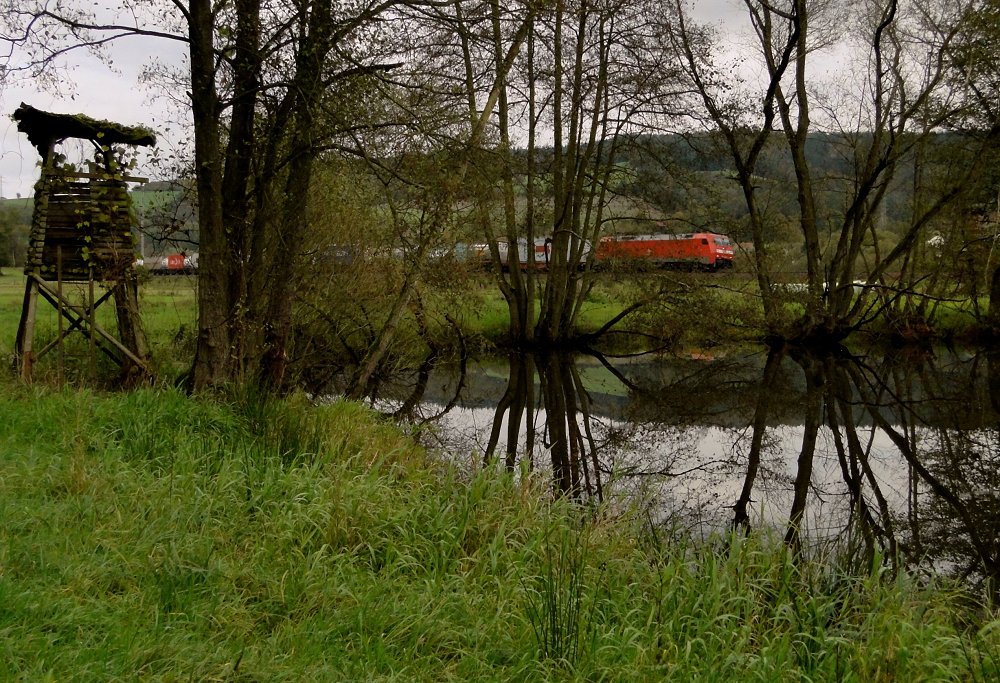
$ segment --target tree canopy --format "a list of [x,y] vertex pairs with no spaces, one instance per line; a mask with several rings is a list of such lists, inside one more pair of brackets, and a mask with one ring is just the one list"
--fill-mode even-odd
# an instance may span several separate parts
[[[281,389],[293,349],[296,291],[316,252],[309,239],[322,168],[358,169],[358,185],[371,189],[407,260],[401,285],[360,366],[359,387],[374,370],[420,284],[429,255],[456,239],[484,242],[510,315],[510,338],[524,345],[563,345],[574,342],[575,321],[593,282],[593,249],[607,229],[616,197],[644,193],[642,201],[686,202],[677,160],[692,157],[715,179],[731,182],[726,211],[742,213],[732,229],[753,241],[753,270],[771,333],[802,339],[844,336],[865,322],[869,304],[851,294],[851,282],[886,285],[887,279],[912,277],[915,245],[965,197],[996,143],[994,25],[995,1],[887,0],[832,3],[821,0],[744,1],[744,27],[754,46],[739,58],[756,66],[757,80],[727,66],[717,32],[695,23],[685,2],[525,3],[515,0],[362,0],[350,3],[243,0],[126,0],[129,22],[104,22],[114,8],[7,0],[0,17],[6,42],[28,58],[4,74],[48,75],[65,54],[129,36],[183,41],[189,60],[175,81],[183,84],[191,123],[201,271],[197,346],[190,379],[196,389],[246,382]],[[782,215],[781,233],[800,242],[810,289],[805,314],[790,322],[774,284],[775,210]],[[72,116],[45,124],[104,136],[111,143],[144,141],[148,132]],[[816,55],[839,44],[852,50],[851,80],[837,84],[817,78]],[[667,188],[652,194],[641,179],[653,167],[663,171]],[[44,143],[43,119],[24,110],[34,145]],[[504,255],[522,252],[528,268],[504,268]],[[652,145],[668,132],[684,144]],[[886,215],[901,217],[888,230]],[[319,249],[336,249],[335,236]]]

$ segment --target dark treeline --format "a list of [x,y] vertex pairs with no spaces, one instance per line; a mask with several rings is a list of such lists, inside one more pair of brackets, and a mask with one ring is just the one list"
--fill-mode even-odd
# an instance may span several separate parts
[[[715,134],[685,134],[642,135],[619,147],[621,151],[615,162],[621,166],[624,178],[619,187],[621,193],[647,203],[662,214],[661,223],[670,233],[695,228],[713,228],[741,241],[751,240],[741,188],[734,178],[731,159]],[[822,205],[818,218],[821,233],[831,233],[855,181],[853,164],[856,148],[871,145],[870,135],[853,135],[813,131],[806,138],[804,154],[814,179],[822,184],[820,194]],[[765,147],[757,166],[755,176],[774,216],[771,222],[775,240],[794,241],[797,214],[794,163],[789,149],[773,138]],[[911,218],[919,164],[916,148],[900,165],[884,200],[880,230],[901,231]],[[963,211],[982,213],[996,208],[997,165],[988,164],[970,187],[963,203]],[[943,132],[930,135],[920,148],[920,154],[943,163],[961,153],[964,134]]]

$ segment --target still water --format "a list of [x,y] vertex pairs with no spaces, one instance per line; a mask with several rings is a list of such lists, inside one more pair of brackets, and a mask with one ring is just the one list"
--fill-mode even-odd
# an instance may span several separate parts
[[475,466],[529,468],[550,477],[554,490],[586,502],[601,501],[613,507],[638,503],[658,526],[702,535],[732,527],[769,530],[797,548],[834,544],[865,559],[877,551],[914,569],[954,574],[975,582],[1000,576],[1000,357],[973,350],[809,353],[763,347],[681,357],[663,355],[617,358],[586,355],[526,354],[451,363],[429,363],[405,377],[381,385],[372,400],[378,408],[412,424],[423,443]]

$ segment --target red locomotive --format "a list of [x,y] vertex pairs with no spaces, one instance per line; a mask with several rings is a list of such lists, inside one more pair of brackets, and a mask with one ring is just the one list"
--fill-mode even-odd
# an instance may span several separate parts
[[665,268],[703,269],[713,271],[724,268],[731,268],[733,264],[733,245],[727,236],[713,233],[665,234],[609,236],[601,238],[594,259],[598,266],[605,267],[615,262],[631,262]]
[[[665,234],[607,236],[600,239],[596,251],[593,255],[593,266],[598,269],[606,269],[616,265],[658,268],[675,268],[713,271],[733,267],[733,245],[727,236],[714,233],[690,233],[681,235]],[[528,246],[526,240],[518,240],[516,254],[504,240],[497,245],[503,270],[508,270],[515,257],[521,269],[526,269]],[[551,254],[551,239],[540,238],[535,240],[531,248],[534,252],[534,264],[537,270],[547,271]],[[457,251],[485,267],[490,260],[486,244],[474,244]],[[591,250],[589,242],[583,248],[583,259],[587,260]]]

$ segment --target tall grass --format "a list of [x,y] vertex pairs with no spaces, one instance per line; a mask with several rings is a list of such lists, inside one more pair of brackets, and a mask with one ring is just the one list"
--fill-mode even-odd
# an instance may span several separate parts
[[122,396],[31,389],[0,383],[0,680],[436,680],[735,680],[989,680],[996,676],[1000,631],[991,612],[969,613],[955,588],[929,586],[877,570],[854,575],[831,563],[799,561],[763,538],[706,543],[680,538],[650,545],[630,513],[580,520],[581,510],[550,495],[547,482],[488,471],[472,475],[437,461],[363,408],[346,402],[313,407],[300,395],[284,401],[192,399],[170,390],[145,390]]
[[531,579],[526,587],[526,610],[538,648],[539,658],[554,660],[571,668],[587,654],[592,654],[596,631],[597,597],[600,583],[588,578],[587,533],[568,533],[562,526],[547,530],[543,540],[541,573]]

